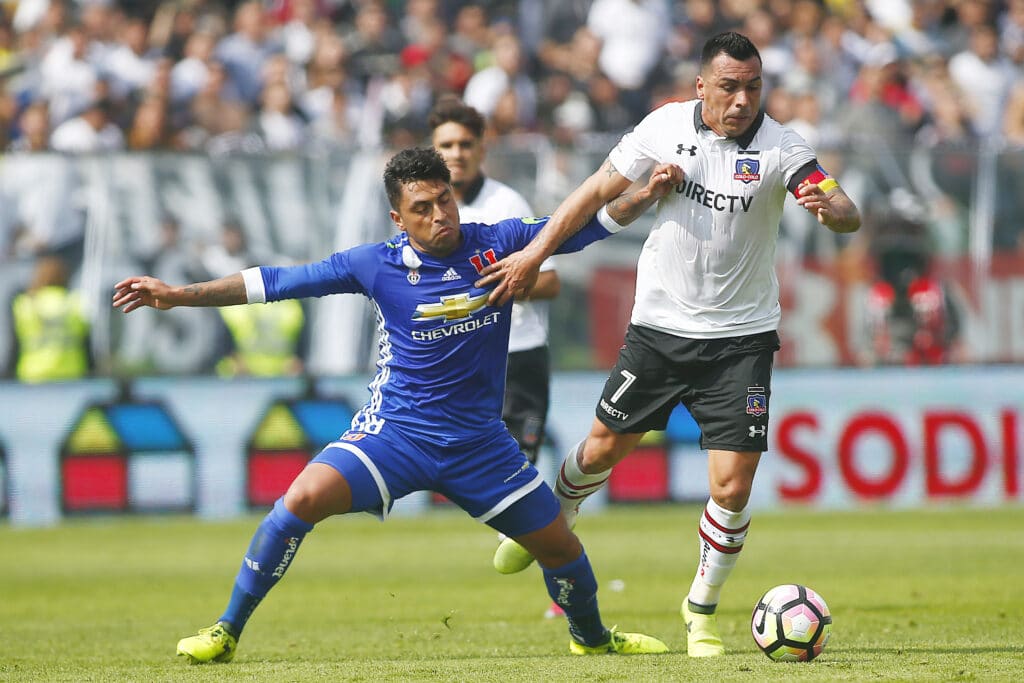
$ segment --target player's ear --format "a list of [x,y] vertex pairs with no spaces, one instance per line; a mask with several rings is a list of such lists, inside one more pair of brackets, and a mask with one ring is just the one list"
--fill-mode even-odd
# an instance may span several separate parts
[[401,216],[398,212],[394,210],[390,210],[389,215],[391,219],[395,224],[401,231],[405,231]]

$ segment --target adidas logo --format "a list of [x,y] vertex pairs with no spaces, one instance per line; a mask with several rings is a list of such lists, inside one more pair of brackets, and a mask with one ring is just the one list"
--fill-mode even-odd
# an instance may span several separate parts
[[452,268],[450,267],[443,275],[441,279],[443,283],[462,279],[460,275]]

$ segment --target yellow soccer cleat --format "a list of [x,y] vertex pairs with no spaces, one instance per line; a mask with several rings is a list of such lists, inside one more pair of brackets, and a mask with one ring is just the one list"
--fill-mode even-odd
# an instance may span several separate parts
[[186,657],[190,664],[213,662],[227,663],[233,658],[237,647],[237,639],[228,631],[223,622],[219,622],[211,627],[200,629],[197,635],[184,638],[179,641],[177,647],[177,655]]
[[689,601],[684,599],[681,609],[681,614],[685,622],[687,633],[687,652],[690,657],[705,657],[720,656],[725,654],[725,648],[718,629],[717,618],[715,614],[703,614],[691,612],[689,608]]
[[659,639],[639,633],[621,633],[616,630],[617,627],[612,627],[609,631],[609,640],[606,644],[592,647],[581,644],[571,639],[569,645],[570,652],[575,655],[612,654],[632,655],[641,654],[659,654],[668,652],[668,646]]
[[513,574],[523,571],[534,562],[534,557],[526,549],[511,538],[505,538],[496,549],[493,559],[494,568],[501,574]]

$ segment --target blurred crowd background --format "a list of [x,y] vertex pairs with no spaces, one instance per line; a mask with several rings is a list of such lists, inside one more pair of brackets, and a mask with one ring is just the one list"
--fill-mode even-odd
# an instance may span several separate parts
[[[764,107],[805,137],[863,210],[863,231],[849,238],[830,235],[794,205],[787,206],[778,253],[786,306],[793,309],[782,365],[827,365],[1022,361],[1024,314],[1016,279],[1024,270],[1024,0],[406,0],[163,0],[10,0],[0,14],[0,142],[7,151],[0,163],[0,298],[10,303],[25,290],[62,286],[81,294],[83,325],[59,327],[65,337],[80,328],[89,356],[86,373],[213,372],[222,360],[201,325],[218,326],[216,314],[127,325],[111,319],[106,302],[113,281],[141,269],[175,281],[221,276],[251,264],[306,261],[392,230],[378,192],[380,163],[393,149],[428,143],[427,114],[440,96],[454,92],[488,118],[488,172],[520,190],[544,214],[598,166],[615,140],[658,104],[693,98],[701,45],[712,34],[732,28],[749,36],[761,50],[765,77]],[[616,244],[564,262],[565,293],[551,311],[556,368],[594,368],[610,364],[600,338],[615,351],[631,299],[636,249]],[[301,344],[288,371],[347,372],[372,367],[372,325],[356,326],[348,359],[328,351],[335,339],[315,329],[365,315],[365,311],[308,309],[300,324],[289,323],[290,344]],[[0,373],[13,378],[23,349],[14,304],[0,323]],[[624,243],[637,248],[646,233],[640,226]]]
[[796,128],[813,144],[836,144],[866,135],[884,145],[912,140],[967,142],[992,136],[1024,144],[1024,0],[493,0],[472,3],[450,0],[282,0],[226,2],[207,0],[12,0],[4,3],[0,24],[0,132],[8,149],[82,152],[95,150],[296,151],[323,144],[404,146],[423,140],[427,112],[440,94],[457,93],[489,118],[493,136],[536,131],[563,145],[591,132],[622,132],[663,101],[692,97],[700,46],[713,33],[731,28],[749,36],[762,51],[768,111]]

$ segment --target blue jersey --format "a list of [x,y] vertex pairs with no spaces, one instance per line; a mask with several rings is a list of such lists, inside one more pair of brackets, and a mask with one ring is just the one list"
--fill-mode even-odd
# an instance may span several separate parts
[[[260,268],[267,301],[342,293],[360,293],[370,298],[376,307],[379,337],[378,371],[369,386],[370,400],[354,417],[350,431],[377,434],[386,422],[441,446],[478,440],[497,429],[504,430],[501,417],[512,302],[496,307],[487,304],[489,291],[473,286],[483,268],[524,247],[547,222],[548,218],[513,218],[491,225],[473,223],[461,224],[462,246],[443,259],[412,250],[405,232],[384,243],[363,245],[335,254],[322,261],[301,266]],[[574,252],[611,234],[595,218],[559,248],[558,253]]]

